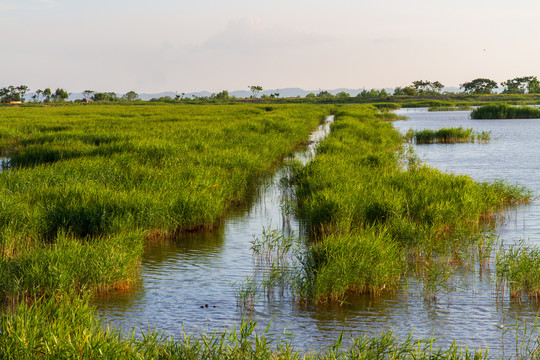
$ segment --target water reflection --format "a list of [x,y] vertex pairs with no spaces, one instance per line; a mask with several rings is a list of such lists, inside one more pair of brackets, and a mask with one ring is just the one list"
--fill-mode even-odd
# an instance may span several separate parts
[[[101,316],[125,330],[133,328],[156,328],[179,338],[183,325],[188,333],[221,330],[239,322],[243,315],[236,303],[233,285],[255,275],[250,242],[254,235],[259,237],[264,226],[278,228],[287,233],[293,231],[298,234],[302,228],[296,219],[282,214],[283,196],[291,196],[279,183],[283,169],[259,189],[253,202],[225,219],[223,225],[214,232],[184,235],[179,239],[150,247],[144,257],[140,286],[128,294],[113,294],[97,303]],[[280,296],[258,296],[251,314],[263,329],[271,322],[272,333],[280,334],[285,330],[294,334],[293,344],[307,350],[331,345],[342,331],[351,336],[376,335],[391,329],[395,334],[406,337],[413,331],[416,338],[438,337],[438,345],[448,346],[454,341],[470,348],[489,348],[492,355],[502,355],[503,344],[506,355],[515,353],[516,341],[521,336],[518,331],[503,332],[502,324],[508,329],[524,323],[532,325],[540,308],[538,302],[520,302],[496,295],[495,266],[492,262],[485,267],[474,266],[471,271],[458,271],[452,280],[457,290],[439,294],[437,301],[425,301],[421,285],[413,279],[406,279],[398,292],[374,299],[369,296],[359,296],[343,306],[298,306],[287,292]],[[500,178],[526,186],[536,192],[540,193],[540,148],[536,146],[536,138],[540,131],[540,120],[471,121],[468,112],[431,112],[416,110],[403,112],[410,120],[395,122],[395,127],[404,132],[411,128],[417,129],[461,126],[479,131],[491,131],[493,140],[487,144],[440,144],[415,146],[415,150],[422,160],[445,171],[468,174],[479,181],[489,181]],[[505,213],[505,221],[497,228],[502,240],[509,244],[525,238],[532,244],[540,245],[540,209],[537,203],[510,208]],[[306,162],[312,154],[306,152],[299,158]]]

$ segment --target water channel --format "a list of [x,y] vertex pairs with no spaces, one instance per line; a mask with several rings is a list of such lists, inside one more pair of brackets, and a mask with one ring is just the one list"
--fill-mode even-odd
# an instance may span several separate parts
[[[255,273],[251,243],[254,237],[260,237],[264,228],[275,228],[287,234],[293,233],[301,237],[307,236],[297,220],[283,214],[282,198],[291,195],[278,182],[286,170],[282,169],[262,186],[249,204],[231,212],[215,232],[187,234],[175,240],[152,245],[145,253],[141,270],[141,284],[129,293],[114,293],[96,301],[100,317],[122,330],[157,329],[168,335],[180,338],[184,330],[190,334],[226,329],[238,324],[246,314],[237,303],[234,289],[248,277],[253,277]],[[366,295],[345,306],[298,306],[287,292],[280,296],[257,296],[251,315],[262,330],[271,322],[270,329],[277,337],[284,332],[293,334],[290,340],[301,349],[309,350],[330,346],[343,330],[347,336],[378,335],[383,331],[390,330],[404,338],[412,332],[415,338],[436,337],[438,345],[447,346],[454,341],[470,348],[489,348],[492,356],[513,354],[517,338],[523,337],[514,327],[534,323],[539,307],[536,302],[511,300],[507,297],[497,298],[495,290],[495,268],[493,264],[485,270],[476,269],[456,275],[457,290],[439,297],[437,301],[425,301],[421,295],[421,288],[411,281],[397,292],[374,300]],[[525,186],[540,194],[540,148],[535,145],[540,129],[540,120],[469,120],[469,112],[428,112],[424,109],[400,110],[410,120],[394,122],[394,127],[403,132],[410,128],[418,129],[462,126],[480,131],[491,131],[493,140],[486,144],[440,144],[415,146],[416,154],[425,162],[443,170],[467,174],[481,181],[500,178]],[[540,247],[540,207],[535,203],[507,210],[505,221],[498,229],[501,239],[508,245],[522,238]],[[308,150],[302,156],[305,162],[313,150]],[[321,128],[321,134],[327,133],[328,128]]]

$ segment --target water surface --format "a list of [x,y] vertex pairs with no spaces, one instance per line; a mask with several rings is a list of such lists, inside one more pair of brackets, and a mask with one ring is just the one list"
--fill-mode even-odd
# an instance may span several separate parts
[[[437,337],[437,345],[448,346],[455,340],[462,345],[474,348],[489,348],[492,355],[502,355],[504,346],[505,355],[514,353],[518,332],[500,330],[505,327],[512,329],[517,324],[532,324],[538,312],[537,303],[513,301],[495,296],[495,267],[460,272],[452,281],[458,290],[439,295],[438,301],[425,301],[421,294],[421,288],[411,278],[398,292],[375,299],[363,296],[342,307],[333,306],[309,307],[297,305],[288,293],[267,297],[262,294],[257,297],[253,311],[247,314],[237,305],[234,288],[248,277],[256,277],[256,271],[250,246],[254,236],[259,237],[264,227],[277,228],[288,234],[293,232],[303,237],[307,236],[297,220],[282,213],[283,198],[289,199],[290,193],[278,183],[284,173],[283,169],[261,187],[250,204],[231,213],[216,231],[208,233],[187,234],[175,240],[153,245],[145,252],[141,272],[141,285],[133,291],[125,294],[113,294],[98,301],[98,309],[102,317],[124,330],[135,328],[156,328],[171,336],[180,337],[183,330],[191,334],[201,331],[219,331],[239,323],[248,314],[258,321],[261,330],[271,322],[272,333],[280,334],[286,331],[293,334],[292,343],[303,349],[321,348],[332,344],[342,331],[351,336],[376,335],[388,329],[405,338],[412,330],[416,338]],[[540,133],[540,120],[469,120],[469,112],[431,112],[416,109],[412,111],[399,111],[410,119],[393,123],[400,130],[462,126],[480,131],[491,131],[494,140],[487,144],[439,144],[414,146],[421,160],[443,170],[467,174],[480,181],[502,178],[512,183],[522,184],[540,194],[540,149],[536,145],[536,139]],[[498,229],[504,242],[511,243],[523,238],[534,244],[540,244],[540,210],[537,203],[514,208],[507,212],[506,221]],[[304,161],[314,154],[309,150],[304,156]]]

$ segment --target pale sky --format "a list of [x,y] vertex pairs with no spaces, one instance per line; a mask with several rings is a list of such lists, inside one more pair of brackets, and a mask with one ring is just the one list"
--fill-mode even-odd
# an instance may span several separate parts
[[297,87],[306,89],[373,88],[404,86],[416,80],[439,81],[447,86],[455,86],[478,77],[487,77],[499,82],[519,76],[540,75],[540,1],[536,0],[333,0],[275,0],[271,1],[243,0],[91,0],[0,0],[0,86],[27,84],[31,90],[62,87],[72,93],[87,89],[122,93],[132,90],[142,93],[168,91],[189,92],[196,91],[247,90],[248,85],[261,85],[265,89]]

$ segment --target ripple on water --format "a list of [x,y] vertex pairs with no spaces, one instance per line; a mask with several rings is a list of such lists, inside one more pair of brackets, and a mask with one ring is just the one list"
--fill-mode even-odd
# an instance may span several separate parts
[[[141,285],[130,294],[112,295],[97,304],[101,316],[124,330],[141,327],[158,328],[168,335],[180,336],[183,326],[187,332],[223,330],[240,321],[243,315],[236,303],[233,285],[255,275],[250,243],[254,236],[260,236],[263,228],[270,226],[284,230],[290,228],[300,234],[301,228],[296,219],[284,216],[281,211],[281,190],[278,184],[281,175],[277,174],[262,187],[253,203],[238,214],[231,214],[215,232],[187,234],[174,241],[149,248],[143,259]],[[515,332],[508,332],[502,337],[500,324],[533,323],[538,311],[538,302],[519,303],[506,298],[502,300],[495,295],[495,267],[493,263],[489,268],[459,273],[454,280],[458,290],[440,295],[436,302],[423,300],[420,286],[411,280],[395,294],[387,294],[376,300],[369,297],[361,297],[340,308],[335,306],[305,307],[297,306],[288,294],[257,297],[253,313],[262,331],[270,321],[272,332],[279,334],[285,330],[294,334],[293,343],[303,349],[322,347],[332,344],[342,331],[355,336],[366,334],[375,336],[386,330],[392,330],[395,334],[405,337],[414,329],[414,336],[420,338],[437,337],[440,345],[449,346],[453,341],[471,348],[489,348],[493,354],[501,354],[502,344],[509,355],[516,344]],[[540,134],[540,120],[500,121],[471,121],[468,112],[430,112],[417,110],[403,112],[410,120],[394,122],[395,127],[403,132],[410,128],[419,129],[461,126],[479,131],[491,131],[493,140],[487,144],[439,144],[414,146],[421,160],[443,170],[467,174],[480,181],[489,181],[499,178],[527,186],[536,193],[540,192],[540,149],[536,145],[536,134]],[[500,236],[507,244],[523,238],[534,244],[540,244],[540,208],[536,203],[506,210],[506,219],[499,229]],[[310,152],[298,157],[308,162]],[[206,303],[212,307],[201,309]]]

